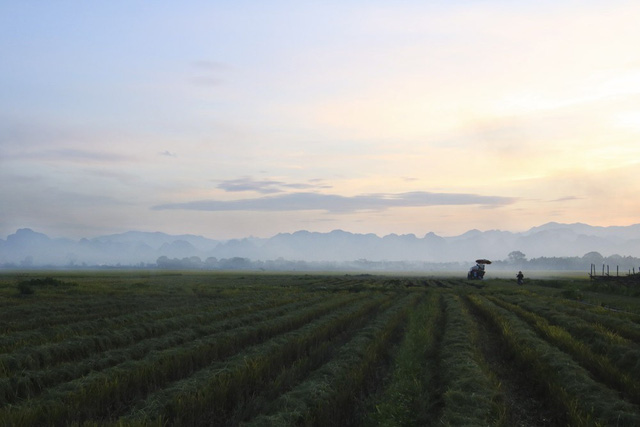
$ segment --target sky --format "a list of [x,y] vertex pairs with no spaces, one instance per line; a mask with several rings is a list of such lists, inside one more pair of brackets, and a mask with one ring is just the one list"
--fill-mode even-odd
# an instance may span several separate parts
[[132,230],[197,234],[216,239],[272,236],[280,232],[345,230],[353,233],[458,235],[470,229],[520,231],[551,221],[606,226],[640,223],[640,3],[636,1],[291,1],[183,1],[36,2],[8,0],[0,4],[0,239],[24,227],[56,237],[86,238]]

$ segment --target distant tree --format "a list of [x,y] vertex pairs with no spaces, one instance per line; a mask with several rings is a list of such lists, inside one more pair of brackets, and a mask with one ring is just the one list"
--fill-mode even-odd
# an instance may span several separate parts
[[243,270],[250,269],[253,267],[250,259],[239,257],[232,257],[234,258],[220,260],[219,263],[222,269],[237,270]]
[[586,254],[582,257],[582,259],[590,264],[597,264],[595,265],[601,264],[604,262],[604,258],[599,252],[593,251]]
[[508,254],[508,261],[513,264],[520,264],[526,262],[526,256],[523,252],[519,251],[513,251]]
[[201,259],[197,256],[192,256],[190,257],[186,257],[181,260],[181,264],[182,268],[189,269],[198,269],[202,268],[202,263]]
[[204,262],[204,267],[208,269],[213,269],[218,267],[218,259],[215,257],[208,257]]
[[611,263],[612,264],[620,264],[624,262],[624,257],[618,254],[612,254],[606,258],[607,262]]
[[161,256],[157,259],[156,263],[159,268],[169,268],[170,266],[170,261],[168,257],[166,256]]
[[165,269],[181,269],[183,268],[182,261],[176,258],[171,259],[166,256],[162,256],[157,259],[156,263],[158,267],[158,268]]

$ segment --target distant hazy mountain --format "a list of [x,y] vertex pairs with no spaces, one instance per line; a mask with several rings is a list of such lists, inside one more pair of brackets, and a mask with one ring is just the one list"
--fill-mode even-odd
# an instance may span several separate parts
[[251,238],[217,241],[194,235],[174,235],[134,231],[76,241],[68,239],[52,239],[45,235],[27,228],[18,230],[4,240],[0,239],[0,266],[24,266],[123,265],[155,264],[159,257],[177,258],[198,257],[204,262],[208,259],[229,259],[237,257],[262,260],[343,261],[365,260],[374,261],[421,261],[432,262],[469,261],[480,257],[498,260],[507,259],[510,252],[521,251],[527,258],[581,256],[589,252],[598,252],[604,255],[640,256],[640,224],[623,227],[596,227],[581,223],[565,224],[551,222],[520,233],[495,230],[483,231],[471,230],[458,236],[444,237],[429,233],[422,237],[392,234],[381,237],[374,234],[359,234],[338,230],[327,233],[303,231],[278,234],[270,238]]
[[146,232],[130,231],[124,233],[104,236],[91,239],[92,242],[99,243],[108,243],[137,244],[142,243],[151,247],[156,248],[179,241],[185,242],[198,249],[203,251],[210,250],[216,247],[219,242],[217,241],[194,235],[170,235],[159,232]]
[[606,227],[598,226],[592,226],[587,224],[581,223],[566,224],[554,222],[550,222],[537,227],[534,227],[522,234],[528,235],[537,233],[541,231],[550,231],[567,230],[580,235],[584,235],[608,238],[615,238],[617,237],[624,240],[633,239],[640,239],[640,224],[636,224],[628,226],[610,226]]

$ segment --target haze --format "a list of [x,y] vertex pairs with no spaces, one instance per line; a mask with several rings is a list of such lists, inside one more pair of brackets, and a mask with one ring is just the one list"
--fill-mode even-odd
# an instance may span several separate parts
[[522,231],[550,221],[608,226],[634,224],[640,213],[640,143],[640,2],[606,1],[357,2],[136,2],[2,2],[0,16],[0,236],[4,238],[23,226],[54,236],[82,238],[132,230],[198,234],[215,239],[273,235],[302,229],[320,232],[340,229],[355,233],[457,235],[470,229]]

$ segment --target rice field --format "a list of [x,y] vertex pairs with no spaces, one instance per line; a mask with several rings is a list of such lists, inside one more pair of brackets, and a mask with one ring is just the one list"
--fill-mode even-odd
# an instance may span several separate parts
[[262,426],[390,426],[442,425],[551,426],[640,426],[640,297],[594,291],[587,279],[529,280],[523,287],[502,279],[469,282],[465,278],[379,275],[185,273],[138,271],[110,272],[60,272],[0,275],[0,425],[153,426],[173,425]]

